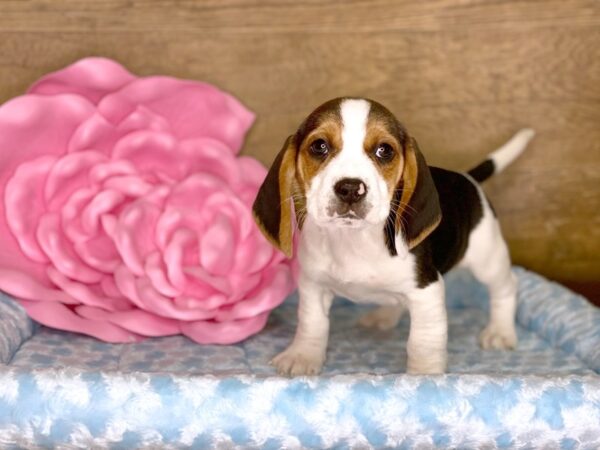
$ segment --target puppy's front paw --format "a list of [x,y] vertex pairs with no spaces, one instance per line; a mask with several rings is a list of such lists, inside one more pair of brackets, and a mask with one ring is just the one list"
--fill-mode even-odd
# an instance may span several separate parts
[[425,375],[442,374],[446,371],[447,363],[447,354],[446,350],[440,351],[432,350],[429,354],[425,355],[416,356],[409,351],[409,354],[407,364],[407,374],[414,375]]
[[480,333],[479,339],[480,345],[485,350],[491,349],[506,350],[516,348],[517,340],[516,332],[513,326],[509,327],[501,327],[490,324]]
[[288,349],[276,356],[271,360],[270,364],[274,366],[279,374],[285,376],[317,375],[320,372],[326,356],[321,352],[299,348],[291,346]]

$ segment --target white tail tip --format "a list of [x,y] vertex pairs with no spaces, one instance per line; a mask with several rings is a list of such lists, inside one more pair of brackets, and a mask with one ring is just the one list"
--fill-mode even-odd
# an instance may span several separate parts
[[501,147],[488,156],[493,160],[495,168],[495,173],[499,173],[503,170],[523,152],[531,139],[535,136],[535,132],[533,129],[525,128],[516,133],[510,140]]

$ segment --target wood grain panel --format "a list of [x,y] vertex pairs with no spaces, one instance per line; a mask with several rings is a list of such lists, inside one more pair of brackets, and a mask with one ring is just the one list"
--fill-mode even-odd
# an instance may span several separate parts
[[528,152],[505,173],[487,183],[485,189],[496,206],[515,261],[558,280],[600,280],[600,2],[579,0],[518,1],[438,0],[424,2],[391,0],[322,2],[315,0],[276,1],[58,0],[0,1],[0,102],[17,95],[42,74],[90,54],[116,58],[138,75],[167,74],[212,82],[240,97],[258,116],[243,151],[269,164],[286,136],[291,133],[309,111],[324,100],[341,95],[359,95],[377,99],[394,111],[419,141],[430,163],[454,169],[468,169],[522,126],[534,127],[538,133]]
[[472,0],[339,0],[335,1],[309,0],[266,1],[262,0],[96,0],[3,0],[0,26],[7,31],[96,31],[112,32],[116,30],[141,31],[175,30],[184,31],[207,29],[218,32],[273,33],[321,33],[334,29],[341,33],[377,32],[401,29],[411,31],[444,31],[452,29],[501,27],[510,30],[521,26],[527,28],[557,26],[577,27],[583,25],[598,24],[598,5],[596,0],[548,0],[508,1]]

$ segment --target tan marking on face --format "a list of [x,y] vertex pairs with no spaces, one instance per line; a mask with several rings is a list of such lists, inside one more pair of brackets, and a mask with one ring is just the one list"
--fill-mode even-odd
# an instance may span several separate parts
[[[388,127],[388,121],[379,117],[370,116],[368,121],[366,134],[363,146],[366,153],[373,161],[377,169],[387,184],[390,201],[392,199],[401,176],[404,165],[403,149],[401,144]],[[379,161],[375,155],[376,148],[382,144],[387,144],[391,146],[394,151],[394,156],[392,160],[385,162]]]
[[297,223],[299,229],[302,229],[307,212],[306,199],[306,192],[303,185],[299,182],[296,174],[292,185],[294,194],[293,199],[294,209]]
[[418,165],[414,151],[407,144],[404,154],[404,166],[401,175],[401,179],[400,181],[402,189],[402,194],[398,202],[396,216],[396,229],[401,229],[401,222],[404,211],[409,205],[410,200],[416,188],[418,173]]
[[[304,192],[308,191],[313,178],[326,167],[326,165],[342,150],[342,124],[338,115],[323,113],[316,119],[318,124],[314,129],[310,131],[299,145],[298,160],[297,166],[299,183],[302,185]],[[324,140],[328,145],[330,150],[328,156],[321,158],[312,154],[310,149],[312,144],[320,139]]]

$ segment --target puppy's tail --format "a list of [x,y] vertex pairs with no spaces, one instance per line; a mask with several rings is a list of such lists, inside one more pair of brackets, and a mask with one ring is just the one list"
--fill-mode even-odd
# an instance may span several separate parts
[[523,129],[518,132],[505,144],[490,154],[486,160],[467,172],[471,177],[480,183],[503,170],[517,158],[525,149],[529,141],[534,137],[535,133],[533,129]]

